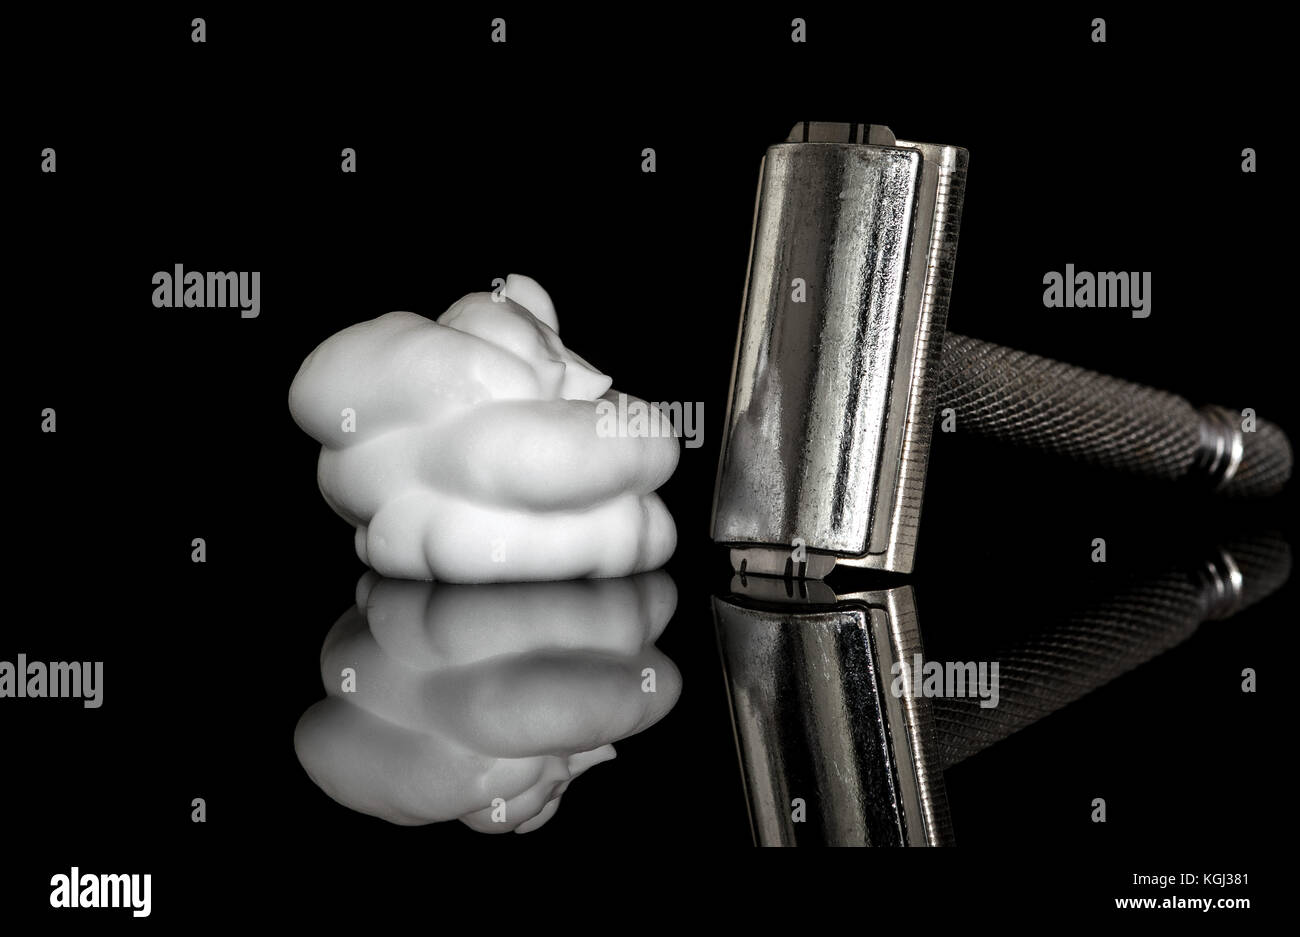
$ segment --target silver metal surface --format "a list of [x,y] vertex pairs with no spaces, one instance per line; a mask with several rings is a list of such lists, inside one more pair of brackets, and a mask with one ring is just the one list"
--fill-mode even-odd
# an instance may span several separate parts
[[1205,562],[1200,572],[1199,583],[1203,590],[1205,605],[1204,615],[1207,620],[1222,620],[1232,616],[1242,607],[1244,600],[1244,577],[1236,562],[1226,549],[1220,548],[1213,557]]
[[834,562],[907,572],[912,566],[933,417],[935,371],[944,328],[967,154],[956,147],[896,143],[887,128],[866,125],[796,124],[789,142],[770,147],[764,160],[756,206],[750,263],[714,504],[713,540],[732,546],[733,567],[781,576],[793,548],[806,556],[805,576],[828,573]]
[[1232,480],[1241,464],[1244,451],[1244,439],[1239,421],[1240,415],[1226,408],[1212,405],[1200,408],[1200,441],[1195,463],[1198,468],[1210,481],[1216,489],[1222,489]]
[[922,651],[911,586],[836,597],[828,585],[736,576],[729,597],[714,597],[714,611],[753,832],[759,845],[942,845],[952,841],[946,796],[937,759],[930,701],[909,691],[910,667],[898,667],[904,682],[902,695],[893,694],[894,662],[908,663]]
[[771,576],[798,579],[824,579],[836,565],[834,556],[792,550],[788,547],[775,548],[753,547],[752,548],[733,550],[731,554],[731,563],[734,570],[743,575]]

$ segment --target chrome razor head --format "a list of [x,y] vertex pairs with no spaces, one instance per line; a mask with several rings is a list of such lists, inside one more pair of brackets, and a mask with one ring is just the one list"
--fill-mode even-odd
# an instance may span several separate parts
[[732,568],[745,574],[822,578],[838,563],[901,572],[912,569],[934,415],[937,373],[955,256],[968,153],[957,147],[897,141],[889,128],[871,125],[806,123],[796,125],[787,141],[769,148],[763,161],[755,211],[749,267],[714,503],[712,539],[731,548]]

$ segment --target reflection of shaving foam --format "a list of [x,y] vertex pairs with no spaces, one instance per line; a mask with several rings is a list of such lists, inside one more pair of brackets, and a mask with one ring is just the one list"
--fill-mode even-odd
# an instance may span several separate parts
[[306,711],[295,732],[295,749],[306,772],[330,797],[352,809],[399,824],[412,825],[458,819],[483,832],[530,831],[549,820],[573,777],[615,756],[612,742],[641,732],[665,716],[680,695],[681,679],[675,666],[652,646],[676,608],[676,589],[669,575],[660,571],[624,579],[466,586],[384,579],[368,572],[357,585],[357,604],[334,625],[321,650],[321,671],[328,697]]
[[477,292],[458,301],[435,322],[409,312],[394,312],[345,329],[324,341],[304,361],[290,389],[290,410],[298,425],[323,444],[317,477],[326,502],[357,528],[356,548],[362,560],[387,577],[476,582],[621,576],[662,566],[675,548],[676,530],[656,490],[674,471],[680,450],[674,438],[605,437],[598,433],[597,399],[617,399],[609,380],[561,344],[554,309],[545,292],[533,280],[511,274],[499,296]]

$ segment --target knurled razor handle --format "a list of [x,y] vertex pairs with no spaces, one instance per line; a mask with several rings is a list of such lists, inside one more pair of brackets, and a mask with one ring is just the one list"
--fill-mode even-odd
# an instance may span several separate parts
[[1026,446],[1104,467],[1171,481],[1198,476],[1225,495],[1259,497],[1279,493],[1291,476],[1292,454],[1286,435],[1273,423],[1219,407],[1195,408],[1180,396],[1078,367],[949,332],[944,338],[942,375],[938,389],[940,422],[949,408],[957,431]]

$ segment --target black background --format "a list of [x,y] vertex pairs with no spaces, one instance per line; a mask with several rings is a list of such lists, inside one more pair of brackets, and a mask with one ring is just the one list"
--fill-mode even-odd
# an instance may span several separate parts
[[[153,872],[155,921],[216,908],[211,875],[237,868],[247,886],[273,896],[347,880],[354,903],[384,891],[383,878],[502,870],[520,849],[572,871],[607,853],[660,868],[746,847],[750,837],[707,597],[728,583],[726,556],[708,541],[708,521],[760,156],[799,119],[871,120],[911,139],[965,145],[972,157],[950,321],[952,329],[1068,360],[1295,426],[1283,235],[1292,195],[1280,144],[1278,27],[1264,20],[1147,22],[1113,10],[949,14],[929,7],[907,18],[831,9],[715,14],[694,10],[356,12],[101,14],[14,23],[7,163],[9,330],[11,604],[0,640],[0,657],[105,661],[105,707],[93,712],[72,701],[6,701],[0,709],[6,825],[23,847],[3,888],[7,907],[48,911],[49,875],[69,869]],[[435,317],[457,298],[513,271],[536,277],[555,300],[567,344],[640,398],[705,402],[705,438],[660,491],[678,523],[678,613],[658,645],[683,671],[684,693],[670,716],[573,784],[554,820],[530,836],[485,837],[456,823],[403,829],[348,811],[321,794],[296,763],[291,736],[300,713],[321,696],[318,650],[362,574],[349,528],[326,507],[313,483],[317,445],[291,422],[285,397],[299,362],[339,328],[399,308]],[[1260,849],[1286,832],[1281,751],[1294,597],[1290,588],[1232,620],[1203,626],[1190,641],[947,774],[958,852],[952,857],[863,860],[895,888],[978,889],[991,904],[1037,899],[1084,911],[1133,893],[1132,872],[1267,872]],[[963,651],[1057,620],[1074,599],[1134,569],[1179,562],[1241,526],[1292,527],[1292,493],[1262,504],[1228,504],[936,434],[914,586],[926,645]],[[1043,308],[1042,275],[1065,267],[1153,272],[1153,314]],[[153,309],[151,274],[179,263],[192,270],[261,270],[262,312]],[[793,15],[808,18],[808,44],[788,41]],[[190,43],[191,16],[207,15],[207,44]],[[491,17],[507,17],[509,43],[489,42]],[[1095,536],[1108,539],[1107,568],[1088,561]],[[1245,666],[1260,670],[1260,693],[1239,692]],[[38,172],[44,146],[58,149],[58,174]],[[57,408],[58,434],[38,431],[42,407]],[[1107,16],[1108,43],[1090,42],[1092,16]],[[358,173],[339,173],[340,149],[357,149]],[[1244,146],[1260,152],[1259,173],[1239,171]],[[207,538],[208,563],[189,562],[194,536]],[[208,823],[189,822],[194,796],[207,798]],[[1089,822],[1095,796],[1107,798],[1109,822]],[[658,172],[640,172],[645,146],[657,149]],[[836,573],[843,589],[880,582]]]

